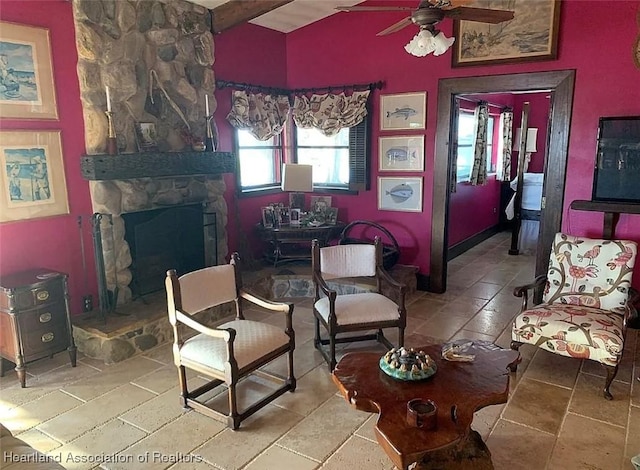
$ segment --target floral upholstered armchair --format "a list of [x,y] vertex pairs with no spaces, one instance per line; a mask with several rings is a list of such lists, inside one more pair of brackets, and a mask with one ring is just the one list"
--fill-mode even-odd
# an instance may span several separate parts
[[[556,354],[597,361],[603,364],[608,371],[603,396],[611,401],[610,386],[617,373],[623,350],[627,321],[635,311],[629,300],[632,274],[638,246],[634,241],[591,239],[558,233],[555,237],[550,259],[547,275],[539,276],[534,283],[516,288],[513,295],[523,298],[522,306],[513,323],[511,349],[517,349],[524,343],[529,343]],[[529,290],[539,288],[544,286],[543,303],[528,308]]]

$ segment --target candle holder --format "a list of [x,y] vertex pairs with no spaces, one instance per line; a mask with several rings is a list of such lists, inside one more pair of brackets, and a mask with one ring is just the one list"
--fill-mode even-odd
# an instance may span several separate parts
[[205,116],[206,124],[205,151],[210,151],[212,152],[216,150],[216,144],[214,138],[213,128],[212,127],[213,115]]
[[113,123],[113,111],[105,111],[108,121],[108,133],[107,140],[106,144],[107,154],[112,155],[117,155],[118,153],[117,142],[114,124]]

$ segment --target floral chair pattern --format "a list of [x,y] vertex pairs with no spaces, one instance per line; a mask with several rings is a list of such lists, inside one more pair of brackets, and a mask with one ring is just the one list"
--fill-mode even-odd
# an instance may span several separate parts
[[[555,237],[547,274],[539,277],[531,284],[514,289],[514,295],[523,298],[522,306],[513,323],[511,349],[517,349],[524,343],[532,344],[556,354],[597,361],[606,366],[607,376],[603,392],[606,399],[613,399],[609,388],[617,372],[622,355],[627,321],[635,311],[629,300],[632,274],[637,251],[637,243],[627,240],[590,239],[558,233]],[[545,287],[541,304],[528,308],[528,290]]]

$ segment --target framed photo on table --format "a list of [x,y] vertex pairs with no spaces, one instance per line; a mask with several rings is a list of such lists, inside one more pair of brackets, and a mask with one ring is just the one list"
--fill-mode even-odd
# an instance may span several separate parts
[[426,119],[426,92],[418,92],[414,93],[405,93],[399,94],[381,95],[380,102],[380,130],[398,130],[425,129]]
[[[453,45],[452,67],[528,62],[542,60],[553,60],[557,58],[558,40],[561,0],[492,0],[490,9],[510,10],[514,12],[514,19],[496,24],[454,20],[454,33],[455,41]],[[487,1],[476,0],[465,6],[487,8]]]
[[408,136],[379,137],[379,171],[424,171],[424,135],[406,135]]
[[68,214],[69,210],[60,131],[0,131],[0,222],[4,222]]
[[378,210],[417,212],[422,212],[423,188],[422,177],[378,177]]
[[156,125],[152,122],[135,122],[135,128],[136,142],[139,152],[149,152],[158,150]]
[[5,118],[28,119],[58,119],[49,34],[48,29],[5,22],[0,22],[0,117]]

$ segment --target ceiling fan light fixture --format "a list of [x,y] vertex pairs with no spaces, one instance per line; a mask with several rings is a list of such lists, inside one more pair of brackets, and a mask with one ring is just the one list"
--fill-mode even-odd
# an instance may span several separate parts
[[434,55],[437,56],[444,54],[453,44],[456,38],[448,38],[441,32],[440,32],[433,37],[433,42],[435,49],[433,52]]
[[419,57],[423,57],[435,51],[436,47],[434,43],[434,38],[431,32],[425,29],[421,29],[413,38],[409,43],[405,45],[405,50],[410,54]]
[[410,54],[419,57],[423,57],[431,53],[437,56],[441,55],[446,52],[456,39],[452,38],[447,38],[441,31],[433,30],[423,27],[404,48]]

